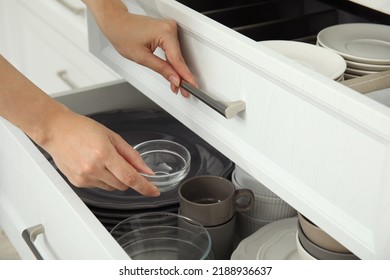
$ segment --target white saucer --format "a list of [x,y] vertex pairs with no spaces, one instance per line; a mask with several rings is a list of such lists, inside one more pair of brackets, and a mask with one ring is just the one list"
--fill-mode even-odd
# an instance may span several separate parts
[[337,80],[344,72],[346,68],[346,63],[342,57],[336,53],[327,49],[314,45],[307,43],[293,41],[275,40],[268,41],[260,41],[259,44],[263,45],[280,53],[296,61],[301,64],[318,72],[332,79]]
[[357,69],[361,70],[372,71],[378,71],[376,72],[390,70],[390,64],[386,65],[387,64],[380,65],[365,63],[361,63],[353,61],[346,60],[347,66],[349,68]]
[[351,68],[347,68],[345,72],[346,74],[350,74],[358,76],[361,76],[373,74],[377,73],[377,71],[371,71],[356,69]]
[[298,254],[296,242],[297,223],[298,221],[297,217],[279,220],[268,224],[264,226],[247,238],[243,239],[233,253],[231,257],[232,260],[299,260],[300,258]]
[[390,64],[390,26],[378,24],[362,23],[351,23],[349,24],[342,24],[329,27],[324,29],[318,33],[317,40],[318,44],[326,48],[334,50],[345,58],[349,60],[366,63],[375,64]]

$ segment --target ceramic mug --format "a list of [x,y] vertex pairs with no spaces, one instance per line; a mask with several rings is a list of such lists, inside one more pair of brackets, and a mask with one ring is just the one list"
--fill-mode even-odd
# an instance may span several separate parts
[[181,214],[197,221],[204,226],[215,226],[224,224],[232,218],[236,211],[244,212],[250,209],[254,200],[254,195],[252,191],[247,189],[242,189],[236,190],[232,182],[225,178],[216,176],[197,176],[189,179],[182,183],[178,190],[180,204]]

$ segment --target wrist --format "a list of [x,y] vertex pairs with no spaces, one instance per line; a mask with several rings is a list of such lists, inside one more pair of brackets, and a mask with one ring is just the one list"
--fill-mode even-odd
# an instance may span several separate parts
[[67,121],[73,113],[67,107],[62,104],[52,100],[52,103],[51,100],[44,111],[37,116],[33,123],[29,128],[23,129],[26,133],[34,142],[40,146],[45,149],[53,142],[55,138],[61,138],[61,134],[63,133],[62,129]]

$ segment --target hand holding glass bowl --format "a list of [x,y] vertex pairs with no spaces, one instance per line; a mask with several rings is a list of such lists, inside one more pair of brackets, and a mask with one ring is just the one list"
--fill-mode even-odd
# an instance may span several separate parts
[[166,140],[151,140],[149,141],[145,141],[133,147],[138,152],[149,168],[151,168],[154,173],[153,175],[141,173],[146,179],[159,188],[161,192],[166,192],[177,187],[180,183],[189,173],[191,161],[191,156],[188,150],[182,145],[172,141]]

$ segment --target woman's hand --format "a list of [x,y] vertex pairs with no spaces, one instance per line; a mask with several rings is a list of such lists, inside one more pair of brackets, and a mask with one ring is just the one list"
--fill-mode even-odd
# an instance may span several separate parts
[[[181,79],[185,80],[191,84],[196,85],[196,80],[186,64],[181,52],[177,32],[177,26],[175,21],[171,20],[162,20],[144,16],[132,14],[127,11],[127,7],[119,0],[84,0],[84,1],[94,16],[101,30],[121,55],[135,62],[145,66],[161,74],[164,78],[170,82],[170,87],[173,92],[177,93],[179,89]],[[166,60],[160,58],[153,53],[157,48],[161,48],[165,52]],[[188,97],[189,95],[186,91],[182,90],[181,92],[183,96]]]
[[159,190],[138,173],[139,171],[149,174],[154,173],[145,164],[138,153],[125,141],[117,134],[100,124],[89,118],[68,111],[57,118],[52,120],[53,127],[49,136],[42,146],[53,158],[56,164],[72,184],[79,187],[98,187],[107,190],[114,190],[116,189],[124,191],[130,187],[142,194],[148,196],[156,196],[160,194]]

